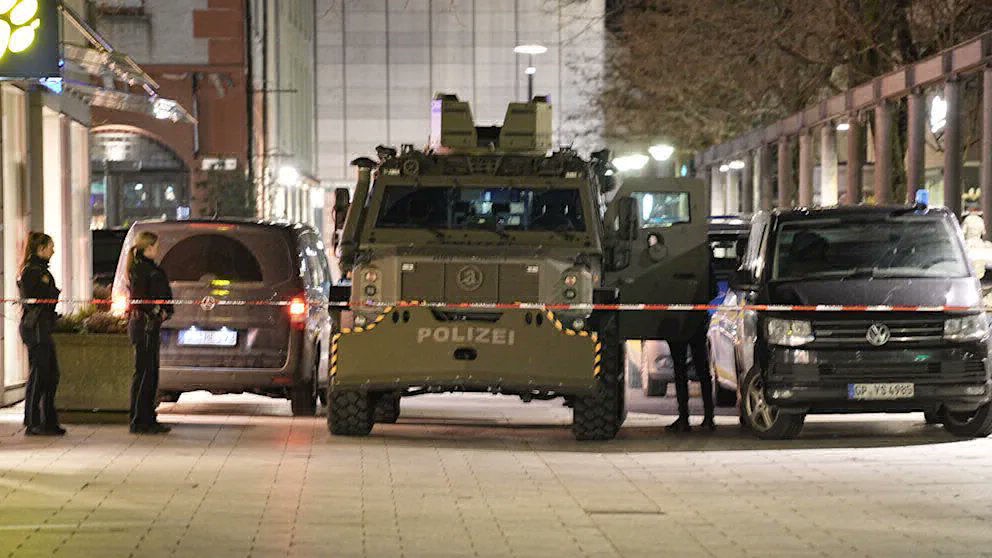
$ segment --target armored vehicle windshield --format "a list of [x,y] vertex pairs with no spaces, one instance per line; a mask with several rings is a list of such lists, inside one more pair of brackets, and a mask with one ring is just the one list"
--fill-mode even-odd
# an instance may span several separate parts
[[391,185],[386,187],[377,220],[377,228],[496,229],[514,231],[584,231],[586,227],[579,188],[555,189],[540,187],[420,187],[409,185]]

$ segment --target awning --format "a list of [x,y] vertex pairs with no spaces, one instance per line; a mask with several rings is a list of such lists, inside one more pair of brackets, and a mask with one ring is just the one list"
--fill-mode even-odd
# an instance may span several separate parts
[[85,98],[91,105],[116,110],[149,115],[157,119],[178,122],[196,123],[196,119],[176,101],[157,96],[152,96],[137,94],[76,82],[67,81],[63,84],[64,90]]
[[[103,86],[63,78],[62,90],[84,97],[92,105],[110,109],[150,115],[158,119],[179,122],[195,123],[197,119],[176,101],[158,96],[158,84],[130,57],[114,49],[106,39],[84,21],[68,6],[60,3],[60,10],[66,21],[74,27],[91,43],[91,47],[63,43],[66,68],[96,78]],[[140,87],[144,94],[116,88],[117,81],[127,85],[123,88]]]

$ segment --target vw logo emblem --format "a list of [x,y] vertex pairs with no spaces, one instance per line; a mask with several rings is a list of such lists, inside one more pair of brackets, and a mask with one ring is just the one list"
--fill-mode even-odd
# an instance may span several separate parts
[[462,290],[469,291],[474,291],[480,288],[483,283],[483,275],[481,269],[473,265],[466,265],[458,270],[456,278],[457,283]]
[[206,296],[201,299],[200,306],[205,311],[210,311],[216,307],[217,303],[217,299],[212,296]]
[[891,334],[890,329],[884,324],[880,323],[876,323],[869,326],[866,334],[866,338],[869,343],[874,346],[881,346],[886,344],[890,340]]

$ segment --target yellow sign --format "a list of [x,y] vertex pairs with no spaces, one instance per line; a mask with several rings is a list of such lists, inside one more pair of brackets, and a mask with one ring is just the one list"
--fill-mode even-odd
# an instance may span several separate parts
[[61,76],[61,40],[59,31],[58,0],[0,0],[0,79],[56,78]]
[[41,23],[38,13],[38,0],[0,0],[0,61],[8,52],[17,53],[22,53],[34,44],[37,31]]

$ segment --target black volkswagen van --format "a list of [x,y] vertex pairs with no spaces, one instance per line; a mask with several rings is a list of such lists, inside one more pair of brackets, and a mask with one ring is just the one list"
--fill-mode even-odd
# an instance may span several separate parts
[[[965,254],[960,228],[953,214],[942,208],[910,207],[856,207],[780,210],[754,216],[747,249],[721,308],[713,317],[709,333],[711,371],[721,387],[737,390],[742,421],[761,438],[790,438],[799,435],[806,413],[925,412],[930,421],[942,423],[947,431],[959,436],[984,437],[992,433],[989,324],[982,306],[980,284]],[[856,311],[787,311],[743,309],[747,305],[858,306]],[[897,307],[897,311],[872,311],[871,306]],[[941,311],[901,308],[906,307],[942,307]]]

